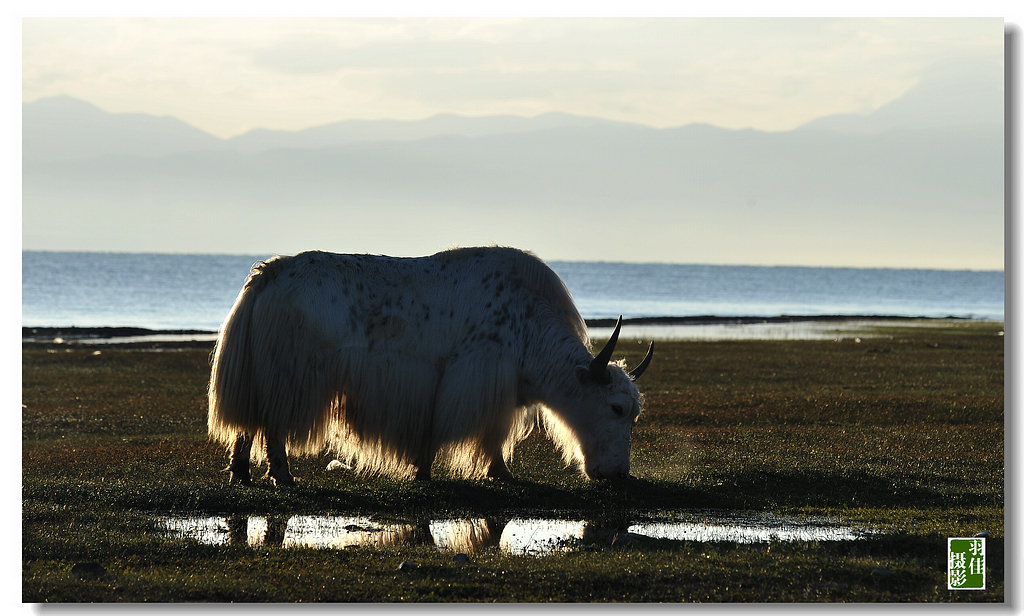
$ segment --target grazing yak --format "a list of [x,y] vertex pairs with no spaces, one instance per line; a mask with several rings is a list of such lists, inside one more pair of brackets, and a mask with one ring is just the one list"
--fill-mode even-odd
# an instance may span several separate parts
[[287,456],[318,453],[328,448],[358,471],[428,479],[436,458],[462,477],[512,478],[507,466],[515,446],[539,423],[569,463],[590,478],[629,477],[631,430],[641,411],[642,398],[634,382],[652,361],[653,342],[644,360],[630,373],[611,359],[621,324],[621,316],[607,345],[593,357],[586,326],[561,278],[532,254],[508,247],[460,248],[421,258],[307,252],[255,263],[220,331],[213,356],[209,390],[208,433],[213,440],[228,447],[230,482],[250,483],[250,462],[269,461],[268,474],[277,485],[292,485]]

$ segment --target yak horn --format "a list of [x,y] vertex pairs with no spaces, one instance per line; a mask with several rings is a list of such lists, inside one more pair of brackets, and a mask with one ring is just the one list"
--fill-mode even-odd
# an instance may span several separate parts
[[629,373],[630,378],[635,382],[642,375],[649,365],[653,357],[653,350],[654,342],[652,341],[646,355],[639,365],[631,371]]
[[621,314],[618,319],[614,330],[610,338],[604,347],[592,361],[589,367],[589,371],[596,380],[606,383],[609,379],[607,368],[618,339],[622,320]]

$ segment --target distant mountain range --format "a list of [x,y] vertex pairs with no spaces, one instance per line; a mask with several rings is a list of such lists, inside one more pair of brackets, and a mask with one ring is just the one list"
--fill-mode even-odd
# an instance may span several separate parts
[[210,224],[209,236],[196,241],[233,250],[213,229],[236,228],[238,251],[252,250],[241,243],[250,222],[239,223],[240,218],[285,208],[310,220],[338,221],[367,232],[386,219],[425,227],[440,217],[453,225],[496,225],[541,239],[546,230],[528,231],[526,220],[552,215],[552,230],[582,216],[612,217],[642,211],[664,222],[653,234],[700,225],[777,225],[779,220],[796,220],[806,234],[824,234],[840,225],[854,230],[889,225],[896,231],[914,221],[964,219],[956,231],[979,237],[1002,231],[1003,149],[1002,91],[993,83],[928,82],[871,114],[824,117],[790,131],[731,130],[698,124],[666,129],[557,113],[528,118],[512,116],[474,117],[440,115],[419,121],[347,121],[296,131],[255,130],[231,139],[218,138],[176,119],[139,114],[112,114],[70,97],[47,98],[23,104],[23,231],[26,248],[45,248],[87,236],[108,243],[126,234],[169,236],[186,225]]
[[[344,121],[295,131],[256,129],[231,139],[221,139],[174,118],[135,114],[110,114],[86,102],[65,96],[57,96],[23,104],[23,157],[30,161],[50,161],[117,156],[155,157],[193,152],[226,151],[251,154],[278,149],[302,150],[330,148],[379,142],[405,142],[444,136],[473,138],[567,129],[615,130],[651,134],[656,130],[641,125],[553,112],[530,118],[515,116],[472,117],[444,114],[417,121],[375,120]],[[797,133],[815,130],[852,134],[876,134],[896,130],[948,130],[968,127],[1003,126],[1002,94],[993,80],[969,74],[958,78],[925,82],[911,89],[902,97],[869,114],[842,114],[816,119],[796,129]]]
[[412,141],[442,136],[481,137],[567,128],[622,127],[643,130],[641,125],[624,123],[560,113],[549,113],[530,118],[509,115],[503,116],[473,117],[443,114],[417,121],[379,120],[361,120],[343,121],[296,131],[256,129],[231,139],[221,139],[174,118],[132,113],[118,114],[104,112],[92,104],[66,96],[56,96],[23,105],[23,157],[30,161],[53,161],[120,156],[154,157],[195,152],[226,151],[250,154],[279,149],[301,150],[329,148],[361,143]]

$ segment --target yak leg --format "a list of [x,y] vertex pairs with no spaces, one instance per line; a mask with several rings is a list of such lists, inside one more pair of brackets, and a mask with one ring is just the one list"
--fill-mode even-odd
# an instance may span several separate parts
[[277,438],[272,438],[267,436],[267,457],[269,461],[268,475],[274,482],[278,486],[290,486],[294,485],[296,481],[289,470],[287,454],[284,442]]
[[496,424],[491,429],[490,435],[483,443],[483,451],[490,459],[487,475],[488,478],[502,480],[513,480],[514,478],[507,466],[503,454],[505,437],[499,438],[498,435],[502,432]]
[[488,453],[490,460],[487,477],[492,479],[507,480],[513,480],[513,475],[506,465],[503,454],[503,442],[496,440],[490,440],[490,442],[486,443],[484,451]]
[[415,480],[420,481],[429,481],[431,478],[431,470],[436,453],[436,449],[427,445],[416,461],[416,469]]
[[493,456],[487,474],[488,478],[503,480],[510,480],[515,479],[507,466],[502,455],[501,456],[500,451],[497,455]]
[[248,433],[240,432],[235,437],[229,456],[229,466],[223,470],[229,473],[229,482],[247,485],[251,483],[250,466],[250,458],[253,441],[252,437]]

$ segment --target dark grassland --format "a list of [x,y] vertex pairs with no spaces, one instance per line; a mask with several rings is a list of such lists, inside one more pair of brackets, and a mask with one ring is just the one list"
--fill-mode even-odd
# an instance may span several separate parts
[[[440,478],[428,484],[325,472],[330,456],[300,459],[292,465],[304,482],[298,488],[278,490],[259,480],[252,488],[226,485],[224,452],[205,438],[205,391],[209,368],[208,348],[155,351],[25,346],[23,350],[23,602],[157,601],[374,601],[905,602],[1004,601],[1004,354],[1000,323],[939,323],[934,327],[897,328],[857,341],[658,342],[654,363],[641,382],[647,409],[633,436],[633,472],[641,479],[626,485],[587,482],[561,464],[548,441],[536,434],[521,445],[511,468],[520,480],[508,483]],[[881,531],[867,540],[840,542],[775,542],[769,545],[652,540],[622,546],[599,541],[545,557],[510,555],[491,547],[458,563],[450,553],[426,545],[329,549],[205,545],[159,534],[149,514],[156,511],[193,515],[356,514],[414,523],[444,517],[543,516],[611,522],[704,508],[839,518],[845,524]],[[987,591],[946,591],[946,537],[971,535],[989,530]],[[646,348],[623,338],[617,351],[634,365]],[[412,571],[397,571],[403,560],[420,565]],[[103,568],[83,572],[81,563],[96,563]]]

